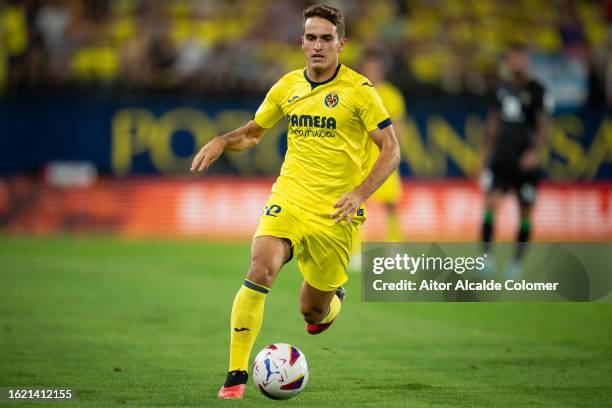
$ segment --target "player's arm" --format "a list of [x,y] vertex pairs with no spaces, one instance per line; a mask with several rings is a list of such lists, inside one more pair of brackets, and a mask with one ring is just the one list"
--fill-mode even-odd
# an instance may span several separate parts
[[257,145],[267,129],[260,127],[254,120],[250,120],[246,125],[220,136],[215,137],[203,147],[202,147],[193,160],[191,167],[191,171],[201,171],[207,168],[218,159],[225,150],[238,151],[249,149]]
[[536,125],[534,142],[532,147],[527,150],[521,155],[519,163],[520,168],[524,170],[531,170],[537,168],[540,164],[540,157],[539,155],[541,150],[546,144],[548,139],[550,124],[549,115],[543,111],[539,111],[536,117]]
[[345,220],[350,224],[356,212],[364,201],[374,193],[397,167],[400,161],[400,152],[398,140],[392,124],[382,129],[378,128],[368,133],[380,150],[380,154],[368,176],[353,190],[343,195],[333,207],[338,209],[332,216],[338,223]]
[[536,120],[536,134],[535,143],[534,147],[537,152],[547,144],[550,132],[550,115],[542,111],[537,114]]
[[278,102],[280,97],[279,94],[283,88],[280,80],[271,88],[255,114],[254,118],[245,125],[221,136],[215,137],[200,150],[192,162],[191,171],[200,171],[207,168],[218,159],[225,150],[238,151],[249,149],[257,145],[263,136],[266,130],[274,126],[283,116],[283,112]]
[[481,150],[481,162],[483,167],[486,167],[489,158],[498,134],[500,117],[499,116],[499,111],[496,107],[491,107],[488,111],[485,122],[484,134],[484,138]]
[[537,168],[540,164],[540,151],[547,143],[549,137],[551,116],[554,108],[554,102],[551,96],[545,92],[542,95],[541,104],[536,114],[536,120],[533,143],[531,147],[522,154],[519,160],[519,167],[524,170],[532,170]]

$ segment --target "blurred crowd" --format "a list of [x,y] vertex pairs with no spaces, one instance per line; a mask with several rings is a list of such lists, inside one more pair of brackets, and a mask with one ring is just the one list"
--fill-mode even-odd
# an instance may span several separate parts
[[[229,0],[0,0],[0,87],[5,93],[12,90],[77,87],[111,87],[164,90],[262,92],[285,72],[304,66],[304,59],[299,44],[302,27],[301,11],[312,1]],[[612,0],[490,0],[333,0],[326,3],[340,8],[346,15],[349,41],[341,58],[347,65],[356,66],[364,49],[372,46],[383,47],[388,56],[391,78],[404,90],[434,90],[446,93],[485,93],[497,77],[499,56],[509,44],[520,42],[527,44],[534,55],[560,55],[577,60],[587,68],[591,92],[612,96]]]

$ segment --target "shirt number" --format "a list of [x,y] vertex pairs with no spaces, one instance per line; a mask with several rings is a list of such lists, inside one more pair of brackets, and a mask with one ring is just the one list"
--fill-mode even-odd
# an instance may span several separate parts
[[524,116],[520,100],[515,96],[511,95],[507,95],[502,98],[502,115],[504,119],[509,122],[520,122],[524,120]]
[[264,215],[268,216],[277,217],[277,216],[281,211],[282,210],[280,206],[278,205],[273,204],[273,205],[266,206],[264,210]]

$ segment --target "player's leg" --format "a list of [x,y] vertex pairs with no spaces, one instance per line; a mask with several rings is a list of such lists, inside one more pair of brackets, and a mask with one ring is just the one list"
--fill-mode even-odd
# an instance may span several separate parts
[[533,207],[531,204],[521,203],[520,206],[520,217],[519,226],[516,239],[517,243],[514,259],[517,261],[520,261],[525,251],[527,244],[531,237],[531,222]]
[[334,220],[326,217],[313,216],[307,219],[308,234],[304,234],[301,244],[301,250],[297,256],[298,265],[304,280],[301,291],[300,302],[300,308],[306,322],[306,328],[309,334],[317,334],[327,329],[339,314],[344,296],[344,290],[342,286],[348,279],[346,272],[352,248],[354,237],[358,232],[358,225],[362,223],[365,215],[361,214],[350,225],[342,224],[336,224]]
[[481,224],[481,235],[482,249],[485,256],[485,267],[481,274],[483,278],[490,278],[496,273],[494,253],[492,253],[491,244],[493,240],[495,228],[495,213],[500,201],[508,190],[509,186],[509,179],[506,172],[499,168],[487,169],[483,172],[481,182],[485,192],[485,199],[483,216]]
[[500,201],[504,194],[504,191],[500,189],[492,189],[486,193],[485,200],[484,213],[481,226],[481,241],[483,244],[483,250],[487,255],[490,251],[491,240],[493,239],[495,222],[495,211]]
[[330,291],[323,291],[315,288],[305,281],[302,285],[300,296],[300,310],[307,324],[307,331],[311,334],[318,334],[328,328],[334,320],[340,311],[342,302],[344,299],[344,288],[340,288]]
[[531,236],[531,223],[533,208],[536,196],[536,189],[539,179],[540,169],[525,172],[521,171],[517,172],[514,186],[516,190],[520,210],[519,217],[519,224],[517,230],[515,251],[512,262],[507,266],[504,272],[504,277],[508,279],[515,279],[519,278],[522,272],[521,262]]
[[517,188],[517,192],[520,208],[519,224],[516,238],[517,244],[515,254],[515,259],[518,263],[522,258],[528,243],[531,237],[531,230],[533,207],[534,207],[537,194],[537,187],[539,179],[540,169],[521,174],[520,180],[520,184]]
[[401,235],[399,222],[397,213],[397,206],[396,202],[390,202],[385,204],[387,215],[387,222],[388,238],[389,242],[396,242],[401,241]]
[[291,246],[287,239],[270,236],[259,236],[253,240],[251,251],[251,259],[249,269],[245,280],[234,300],[231,315],[231,334],[229,371],[224,385],[219,392],[219,397],[229,399],[242,397],[248,376],[249,357],[254,343],[259,333],[263,318],[265,298],[283,264],[291,258]]
[[504,279],[518,279],[522,273],[521,261],[527,247],[531,232],[531,216],[533,205],[521,201],[519,207],[520,208],[519,223],[517,231],[515,251],[511,262],[506,267],[503,272]]
[[379,202],[384,205],[386,225],[387,229],[387,240],[390,242],[396,242],[401,240],[400,226],[398,220],[397,211],[397,207],[402,195],[401,177],[396,169],[375,192],[372,196],[372,200]]

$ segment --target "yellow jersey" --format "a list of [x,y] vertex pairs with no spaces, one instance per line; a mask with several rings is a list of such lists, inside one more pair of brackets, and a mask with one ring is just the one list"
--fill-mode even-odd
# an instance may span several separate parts
[[317,83],[308,79],[305,69],[293,71],[281,78],[270,90],[255,115],[254,120],[261,128],[271,128],[284,116],[288,122],[288,148],[280,174],[272,189],[273,193],[281,195],[308,211],[323,216],[329,216],[335,212],[333,206],[341,195],[354,189],[368,175],[365,161],[373,147],[373,142],[368,132],[391,125],[391,119],[378,94],[367,78],[340,63],[334,74],[329,80]]

